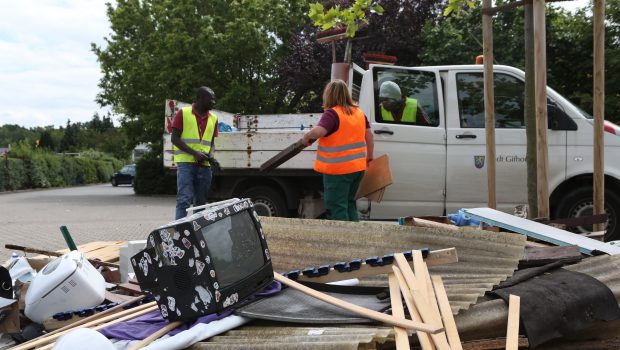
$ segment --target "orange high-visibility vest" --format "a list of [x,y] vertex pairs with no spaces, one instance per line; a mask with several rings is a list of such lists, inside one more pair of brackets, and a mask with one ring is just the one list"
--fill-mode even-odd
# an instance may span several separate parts
[[340,106],[332,107],[337,113],[339,120],[339,126],[336,132],[328,136],[319,139],[317,153],[314,168],[317,172],[332,175],[348,174],[364,170],[366,169],[366,147],[365,136],[366,128],[365,117],[362,111],[358,108],[352,107],[352,114],[347,114],[344,108]]

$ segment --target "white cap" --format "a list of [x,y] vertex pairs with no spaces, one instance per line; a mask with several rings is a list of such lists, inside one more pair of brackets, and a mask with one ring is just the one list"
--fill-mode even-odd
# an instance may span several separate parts
[[394,99],[398,99],[402,98],[401,90],[400,89],[398,85],[392,81],[388,81],[383,83],[382,83],[380,87],[379,97]]

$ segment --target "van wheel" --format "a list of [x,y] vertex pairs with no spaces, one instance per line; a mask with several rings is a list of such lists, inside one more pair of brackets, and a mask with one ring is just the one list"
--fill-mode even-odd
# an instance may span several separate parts
[[[574,189],[566,195],[560,202],[555,213],[555,217],[560,218],[567,218],[593,215],[594,210],[593,199],[593,188],[590,186]],[[605,190],[605,209],[608,219],[604,241],[620,240],[620,200],[618,196],[610,190]],[[581,233],[592,232],[592,225],[570,228],[570,232]]]
[[285,199],[278,191],[270,187],[262,186],[251,188],[243,192],[240,197],[243,198],[250,198],[258,215],[263,216],[270,216],[287,217],[288,211]]

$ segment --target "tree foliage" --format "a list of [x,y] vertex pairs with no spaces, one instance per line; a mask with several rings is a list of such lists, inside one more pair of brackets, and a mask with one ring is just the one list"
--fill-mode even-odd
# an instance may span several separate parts
[[[546,15],[547,28],[546,32],[547,52],[548,84],[563,95],[586,111],[592,111],[593,68],[592,51],[593,46],[592,31],[592,19],[586,8],[574,13],[552,6],[547,6]],[[421,57],[423,65],[472,64],[476,56],[482,54],[482,29],[480,7],[467,12],[463,12],[458,16],[441,18],[439,25],[428,23],[424,28],[422,35],[424,47]],[[524,68],[524,44],[523,7],[506,12],[502,12],[493,18],[493,46],[495,63]],[[620,11],[617,10],[620,0],[607,1],[609,11],[607,15],[608,23],[606,38],[606,71],[613,72],[620,70],[620,57],[618,25],[620,18]],[[618,94],[619,78],[612,74],[606,74],[606,119],[620,121],[620,98]]]
[[98,97],[99,104],[112,106],[117,114],[123,115],[122,124],[134,143],[150,142],[161,147],[164,102],[168,97],[193,102],[197,87],[205,85],[211,87],[217,95],[216,108],[236,112],[266,113],[275,111],[283,97],[274,84],[274,69],[285,51],[282,44],[289,36],[290,31],[301,23],[307,9],[306,0],[208,0],[127,0],[108,5],[107,12],[112,32],[106,40],[106,48],[93,45],[92,49],[98,58],[103,74],[100,84],[101,91]]
[[[434,23],[441,12],[442,0],[381,0],[380,4],[384,13],[370,13],[367,18],[368,24],[359,31],[353,43],[352,61],[363,66],[362,52],[379,51],[398,57],[398,65],[418,65],[420,61],[419,55],[422,47],[420,35],[425,22],[429,21]],[[287,41],[288,54],[278,66],[279,86],[287,92],[284,103],[287,111],[304,112],[314,112],[321,111],[321,97],[323,88],[330,78],[331,58],[331,47],[327,44],[317,44],[315,35],[321,28],[314,27],[311,22],[306,20]],[[344,0],[324,1],[324,9],[331,9],[338,5],[341,9],[351,7],[352,1]],[[337,57],[342,57],[345,49],[343,41],[337,44]]]
[[119,159],[128,159],[132,148],[123,129],[114,127],[109,115],[101,118],[96,113],[91,121],[82,123],[73,123],[68,119],[65,127],[56,128],[52,126],[28,128],[16,125],[0,125],[0,147],[11,145],[11,150],[19,143],[30,147],[58,153],[79,153],[88,150],[102,151]]
[[367,0],[355,0],[350,6],[343,8],[338,4],[325,11],[324,6],[318,2],[310,5],[310,11],[308,15],[315,25],[319,27],[323,30],[340,27],[341,26],[346,27],[346,33],[348,37],[354,37],[357,30],[361,23],[369,24],[367,17],[367,13],[383,13],[383,8],[377,1]]

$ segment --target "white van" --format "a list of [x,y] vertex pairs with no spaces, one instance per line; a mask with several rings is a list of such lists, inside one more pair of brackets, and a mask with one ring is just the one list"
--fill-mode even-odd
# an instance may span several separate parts
[[[353,92],[370,121],[375,139],[375,156],[389,153],[394,182],[385,193],[381,204],[371,204],[370,219],[392,219],[405,216],[442,215],[455,212],[459,209],[487,206],[487,183],[482,65],[466,65],[411,68],[407,67],[372,65],[367,71],[356,69],[357,73],[352,75]],[[220,133],[216,141],[216,156],[225,171],[214,179],[213,199],[249,196],[264,207],[264,215],[290,215],[294,211],[308,209],[312,201],[320,201],[321,179],[312,169],[315,145],[272,172],[262,173],[257,170],[261,164],[281,150],[298,140],[308,127],[315,126],[321,116],[317,114],[236,116],[222,122],[234,125],[238,131]],[[550,210],[552,218],[562,218],[592,215],[593,119],[549,87],[547,91],[549,122],[548,137]],[[526,162],[526,140],[523,105],[524,93],[524,72],[512,67],[496,65],[494,69],[495,87],[497,209],[511,213],[515,206],[527,203]],[[620,127],[606,121],[605,126],[605,207],[609,218],[607,240],[620,238]],[[417,101],[417,106],[424,111],[424,117],[413,123],[386,121],[382,120],[378,93],[384,81],[393,81],[399,85],[403,94]],[[164,152],[167,166],[174,166],[169,152]],[[172,149],[171,143],[167,140],[164,147]],[[175,111],[167,110],[168,118]]]

